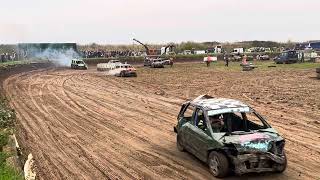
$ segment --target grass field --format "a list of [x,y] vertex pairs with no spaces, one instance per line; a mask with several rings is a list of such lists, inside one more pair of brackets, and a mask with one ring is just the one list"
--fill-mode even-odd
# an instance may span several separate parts
[[23,61],[15,61],[1,62],[0,64],[0,68],[5,68],[9,66],[11,66],[23,64],[28,64],[32,61],[28,61],[27,60]]

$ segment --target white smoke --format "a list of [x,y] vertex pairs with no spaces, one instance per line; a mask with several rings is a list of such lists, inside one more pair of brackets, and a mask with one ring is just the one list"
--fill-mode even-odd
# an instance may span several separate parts
[[47,60],[48,60],[52,62],[58,66],[64,66],[62,67],[69,66],[70,66],[72,58],[73,59],[78,58],[80,57],[78,53],[72,49],[64,50],[60,50],[49,48],[44,51],[39,53],[35,53],[35,57],[40,59]]

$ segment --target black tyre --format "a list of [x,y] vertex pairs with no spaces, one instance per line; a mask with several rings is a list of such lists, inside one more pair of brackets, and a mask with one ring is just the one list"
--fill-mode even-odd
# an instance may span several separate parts
[[183,144],[181,141],[181,139],[179,135],[177,135],[177,140],[176,141],[177,145],[177,149],[182,152],[185,151]]
[[285,152],[284,155],[285,160],[284,164],[278,164],[274,166],[276,166],[275,169],[276,167],[276,172],[279,173],[281,173],[285,171],[287,167],[287,160]]
[[227,158],[224,154],[218,152],[212,151],[209,156],[208,161],[209,169],[211,174],[216,177],[221,178],[222,178],[228,175],[229,169],[229,162]]

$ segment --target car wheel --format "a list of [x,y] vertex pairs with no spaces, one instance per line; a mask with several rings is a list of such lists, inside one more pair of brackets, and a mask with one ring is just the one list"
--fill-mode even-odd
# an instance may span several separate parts
[[182,152],[185,151],[183,144],[181,141],[181,139],[179,135],[177,135],[177,140],[176,141],[177,145],[177,149]]
[[275,166],[276,172],[281,173],[285,171],[287,166],[287,160],[285,152],[284,155],[285,160],[283,164],[276,164]]
[[224,154],[218,152],[212,151],[209,156],[208,160],[209,170],[210,168],[210,173],[214,176],[220,178],[224,177],[228,174],[229,170],[229,164],[228,160]]

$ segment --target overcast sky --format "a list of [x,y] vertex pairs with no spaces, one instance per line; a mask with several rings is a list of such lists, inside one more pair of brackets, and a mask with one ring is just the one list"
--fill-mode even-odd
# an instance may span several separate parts
[[198,0],[194,1],[184,0],[0,0],[0,43],[37,42],[74,42],[85,44],[93,42],[107,44],[133,44],[132,38],[136,38],[143,42],[152,43],[160,43],[190,41],[225,41],[262,40],[271,40],[284,42],[288,40],[297,41],[320,39],[320,14],[319,10],[320,0]]

